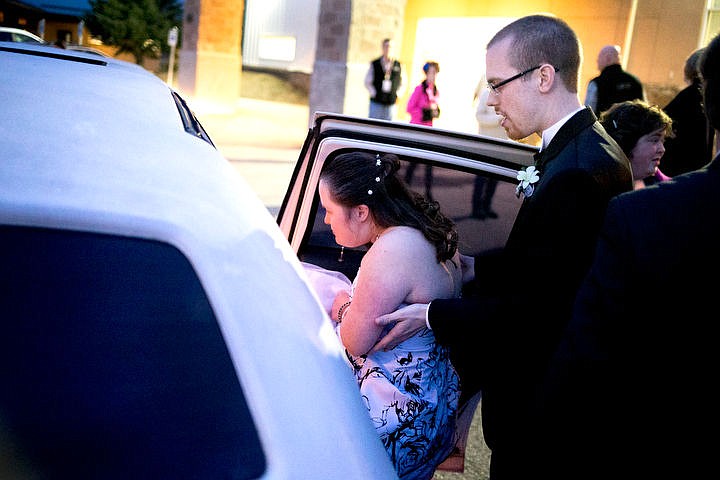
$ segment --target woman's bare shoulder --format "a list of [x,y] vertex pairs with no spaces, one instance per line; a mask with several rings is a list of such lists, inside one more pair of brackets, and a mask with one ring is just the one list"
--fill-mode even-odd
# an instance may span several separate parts
[[[400,248],[405,251],[417,248],[424,249],[421,247],[431,247],[430,243],[418,229],[405,226],[395,226],[387,229],[377,240],[378,245],[389,248]],[[412,249],[407,247],[413,247]]]
[[371,250],[376,258],[387,266],[392,264],[395,271],[407,272],[411,270],[416,270],[419,265],[436,263],[434,246],[427,240],[419,230],[411,227],[399,226],[389,228],[379,237]]

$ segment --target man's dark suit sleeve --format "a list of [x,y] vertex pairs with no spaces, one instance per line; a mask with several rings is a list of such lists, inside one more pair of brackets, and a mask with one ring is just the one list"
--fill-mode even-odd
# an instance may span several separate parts
[[[492,272],[482,271],[483,262],[478,262],[476,274],[477,278],[486,277],[480,283],[494,283],[491,293],[480,291],[478,297],[432,301],[429,313],[429,321],[438,342],[451,348],[493,351],[522,346],[531,347],[526,355],[533,355],[533,350],[556,344],[547,337],[558,338],[570,314],[571,306],[579,285],[588,269],[608,199],[607,195],[592,177],[582,170],[569,170],[555,176],[545,188],[544,196],[537,203],[524,206],[519,213],[515,228],[525,230],[513,243],[513,233],[502,256],[501,268],[494,268]],[[533,209],[532,215],[522,209]]]

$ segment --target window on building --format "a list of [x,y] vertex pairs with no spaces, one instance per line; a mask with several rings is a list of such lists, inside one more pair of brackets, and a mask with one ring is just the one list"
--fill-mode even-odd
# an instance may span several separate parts
[[706,46],[719,31],[720,33],[720,0],[712,0],[708,1],[706,22],[704,35],[702,44]]

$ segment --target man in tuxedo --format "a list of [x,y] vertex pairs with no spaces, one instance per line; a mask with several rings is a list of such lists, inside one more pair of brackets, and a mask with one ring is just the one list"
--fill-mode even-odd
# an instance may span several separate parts
[[[618,196],[610,202],[589,275],[579,291],[572,319],[557,354],[550,365],[543,406],[547,431],[556,437],[555,447],[565,454],[547,467],[557,479],[703,478],[716,467],[717,406],[716,385],[718,358],[718,343],[713,324],[717,317],[718,282],[715,276],[720,269],[720,257],[714,251],[720,241],[720,161],[717,156],[706,166],[646,189]],[[716,132],[720,129],[720,36],[713,38],[699,61],[706,115]]]
[[427,327],[432,330],[438,342],[450,348],[451,359],[459,373],[464,400],[482,390],[482,415],[485,440],[491,451],[490,479],[525,478],[534,467],[532,437],[535,394],[545,374],[546,366],[570,318],[576,292],[589,267],[607,204],[613,196],[632,189],[631,171],[626,156],[598,122],[592,110],[580,104],[577,85],[581,58],[579,41],[574,31],[561,19],[547,15],[532,15],[516,20],[499,31],[487,45],[486,71],[490,93],[487,102],[502,118],[501,123],[510,139],[521,139],[535,133],[542,137],[541,151],[536,159],[537,181],[530,171],[518,191],[525,197],[506,245],[498,258],[464,259],[482,287],[458,300],[434,300],[428,305],[418,303],[377,319],[379,325],[397,324],[374,348],[388,350],[410,334]]

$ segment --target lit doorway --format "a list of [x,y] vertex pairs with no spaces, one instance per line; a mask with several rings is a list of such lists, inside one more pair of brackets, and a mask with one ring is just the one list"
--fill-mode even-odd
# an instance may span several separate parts
[[[414,56],[407,75],[408,81],[408,98],[412,91],[424,78],[422,67],[427,60],[438,61],[440,68],[437,83],[440,94],[439,104],[441,111],[440,118],[434,121],[435,127],[451,130],[476,133],[477,127],[473,97],[475,89],[485,70],[485,47],[494,34],[516,18],[504,17],[451,17],[449,18],[423,18],[418,21],[416,33]],[[405,104],[398,107],[404,112]]]

